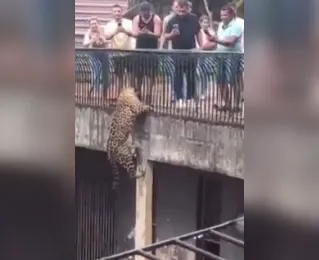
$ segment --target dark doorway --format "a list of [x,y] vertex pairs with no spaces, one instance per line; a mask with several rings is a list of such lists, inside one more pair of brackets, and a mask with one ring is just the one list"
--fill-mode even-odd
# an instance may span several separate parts
[[[197,229],[201,229],[219,224],[221,219],[222,201],[222,181],[218,178],[212,178],[212,177],[202,173],[200,179],[199,177],[198,190],[197,217]],[[203,249],[216,255],[220,255],[220,243],[219,239],[212,237],[208,235],[197,241],[197,246]],[[205,257],[199,256],[195,259],[200,260],[204,260],[209,259]]]

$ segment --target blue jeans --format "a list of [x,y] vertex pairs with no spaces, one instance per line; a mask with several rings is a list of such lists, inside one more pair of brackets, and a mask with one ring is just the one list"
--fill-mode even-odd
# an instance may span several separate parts
[[195,91],[196,73],[197,61],[197,57],[193,57],[188,54],[182,55],[184,54],[179,54],[178,56],[174,56],[173,58],[175,67],[174,84],[174,89],[176,97],[177,100],[182,99],[183,99],[183,76],[185,72],[187,84],[187,89],[186,98],[189,100],[195,98]]
[[108,64],[106,64],[107,58],[105,53],[99,52],[97,53],[96,53],[92,56],[93,60],[92,71],[91,84],[93,89],[98,90],[99,90],[101,83],[102,83],[107,79],[104,79],[104,73],[101,73],[107,70]]
[[93,89],[98,90],[100,88],[101,80],[101,65],[99,64],[94,64],[93,70],[92,71],[91,84]]

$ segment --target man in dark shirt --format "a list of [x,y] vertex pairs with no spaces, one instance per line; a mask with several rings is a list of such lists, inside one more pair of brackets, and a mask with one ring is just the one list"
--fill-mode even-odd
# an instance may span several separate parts
[[[176,50],[190,50],[196,48],[196,37],[200,46],[201,44],[200,24],[196,15],[189,13],[189,5],[188,1],[184,0],[177,0],[176,11],[177,15],[172,18],[168,23],[166,28],[165,37],[166,41],[172,41],[172,48]],[[175,69],[174,88],[177,101],[179,106],[183,106],[184,105],[182,100],[183,96],[182,92],[183,84],[183,74],[186,73],[187,87],[187,100],[191,101],[195,95],[195,82],[197,62],[197,58],[190,53],[179,54],[173,55],[173,59],[175,64]]]
[[[136,49],[157,49],[159,44],[159,39],[161,36],[162,23],[160,17],[152,11],[154,9],[152,5],[148,2],[143,2],[140,7],[140,13],[133,20],[133,35],[136,39]],[[134,84],[133,82],[134,87],[141,96],[142,92],[142,85],[144,77],[146,77],[146,81],[149,82],[149,86],[145,89],[146,93],[146,102],[148,105],[151,101],[152,89],[155,84],[155,80],[158,70],[158,54],[150,52],[137,52],[132,56],[134,64],[133,68]]]

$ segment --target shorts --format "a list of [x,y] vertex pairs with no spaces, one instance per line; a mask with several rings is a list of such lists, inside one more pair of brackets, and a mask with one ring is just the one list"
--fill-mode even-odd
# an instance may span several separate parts
[[234,54],[218,54],[217,59],[217,67],[216,72],[217,84],[221,85],[225,84],[236,85],[238,81],[238,74],[243,72],[244,68],[243,67],[243,57],[242,55]]
[[159,56],[156,54],[148,53],[142,54],[144,53],[138,53],[130,55],[130,62],[129,60],[130,66],[130,71],[132,71],[134,75],[135,76],[139,78],[146,76],[151,77],[155,77],[159,72]]
[[129,56],[131,55],[117,55],[112,57],[111,57],[110,61],[113,68],[113,73],[118,76],[120,77],[124,75],[124,73],[128,71],[129,67]]

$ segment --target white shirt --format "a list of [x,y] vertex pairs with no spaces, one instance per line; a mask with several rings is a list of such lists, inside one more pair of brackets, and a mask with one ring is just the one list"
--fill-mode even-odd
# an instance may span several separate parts
[[244,51],[244,19],[240,18],[241,17],[236,17],[235,21],[240,24],[240,25],[242,29],[242,36],[243,34],[242,39],[242,47]]
[[242,31],[244,31],[244,19],[240,18],[241,17],[236,17],[235,21],[239,23],[242,28]]
[[[111,48],[128,50],[129,49],[135,49],[136,42],[135,38],[131,37],[130,37],[124,33],[118,33],[118,34],[114,36],[111,40]],[[117,21],[113,20],[111,20],[105,25],[104,29],[105,35],[109,35],[114,33],[118,26],[118,25]],[[133,25],[132,21],[124,18],[122,20],[122,25],[124,29],[130,32],[132,32]]]

